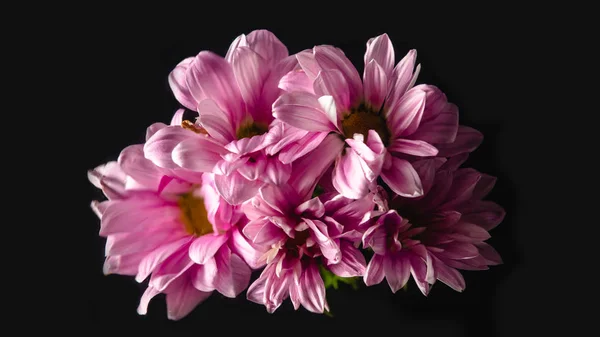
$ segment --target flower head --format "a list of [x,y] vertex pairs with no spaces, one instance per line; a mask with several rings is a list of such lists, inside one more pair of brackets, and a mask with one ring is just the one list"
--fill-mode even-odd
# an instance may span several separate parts
[[[121,153],[117,162],[110,162],[89,172],[90,181],[105,192],[109,200],[99,202],[94,200],[92,207],[101,219],[100,235],[107,237],[104,272],[134,276],[139,283],[150,277],[147,290],[142,297],[138,312],[145,315],[150,299],[160,293],[166,293],[169,319],[181,319],[215,290],[228,297],[235,297],[248,286],[251,271],[248,265],[258,268],[257,259],[262,254],[241,235],[240,227],[245,219],[238,207],[230,205],[223,200],[215,190],[213,174],[188,172],[181,169],[173,170],[157,167],[143,156],[143,144],[128,146]],[[148,128],[148,138],[168,126],[157,123]]]

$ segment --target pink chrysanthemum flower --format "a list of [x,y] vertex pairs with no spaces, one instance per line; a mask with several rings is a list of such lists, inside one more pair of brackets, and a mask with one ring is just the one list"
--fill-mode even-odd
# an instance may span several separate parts
[[[248,286],[251,271],[248,265],[258,269],[257,257],[262,256],[249,241],[244,238],[239,227],[245,218],[238,207],[229,205],[216,192],[212,174],[187,172],[181,169],[171,170],[157,167],[143,156],[143,144],[128,146],[121,153],[117,162],[110,162],[89,172],[89,179],[94,185],[103,190],[108,200],[100,202],[94,200],[92,207],[101,219],[100,235],[107,238],[106,249],[105,274],[135,275],[136,281],[141,282],[150,276],[148,287],[141,299],[138,312],[145,315],[150,298],[165,292],[169,318],[176,320],[185,316],[215,290],[228,297],[235,297]],[[167,127],[161,123],[157,123],[148,128],[147,138]],[[173,119],[174,123],[180,122],[182,110]]]
[[385,277],[394,292],[406,284],[411,273],[422,293],[427,294],[430,285],[439,280],[457,291],[462,291],[465,287],[464,279],[457,269],[470,270],[482,270],[502,262],[498,253],[484,241],[491,237],[488,232],[500,223],[504,217],[504,210],[497,204],[490,201],[481,200],[493,189],[496,179],[469,168],[458,168],[468,155],[464,154],[446,160],[442,158],[426,159],[413,163],[422,178],[425,194],[419,198],[406,198],[399,196],[392,196],[388,204],[390,211],[379,218],[370,222],[373,226],[366,231],[363,238],[364,247],[371,247],[375,254],[370,261],[363,279],[367,285],[378,284]]
[[336,151],[340,151],[341,143],[334,141],[336,136],[328,136],[314,152],[296,161],[290,183],[281,186],[267,185],[260,188],[259,195],[244,204],[242,208],[250,221],[242,232],[255,244],[263,246],[268,250],[263,257],[267,265],[257,280],[249,287],[247,296],[250,301],[265,305],[269,312],[276,310],[289,295],[296,310],[301,305],[311,312],[322,313],[327,309],[324,283],[319,272],[320,265],[341,277],[361,276],[364,272],[366,264],[363,254],[353,244],[361,239],[359,235],[353,230],[373,208],[373,202],[368,200],[349,200],[330,196],[322,200],[318,197],[311,197],[318,178],[333,161]]
[[[181,126],[173,126],[159,131],[145,144],[145,156],[158,166],[165,168],[181,167],[192,171],[216,173],[215,185],[220,195],[229,203],[237,205],[254,196],[264,183],[279,184],[288,180],[291,168],[290,162],[317,146],[323,138],[303,138],[302,130],[293,133],[294,139],[305,150],[288,149],[294,145],[286,143],[287,148],[276,145],[282,137],[288,136],[281,127],[272,128],[272,104],[281,92],[278,86],[279,79],[298,65],[294,56],[288,56],[288,50],[272,33],[264,30],[256,30],[247,35],[241,35],[233,42],[224,58],[209,51],[202,51],[196,56],[185,59],[170,73],[169,82],[176,98],[186,107],[198,112],[197,124],[185,120]],[[288,156],[284,162],[273,156],[280,150],[285,151]]]
[[[314,47],[312,51],[303,51],[296,55],[302,70],[292,71],[282,78],[279,86],[289,92],[280,97],[273,106],[274,116],[287,124],[310,132],[323,133],[335,132],[344,139],[347,145],[336,160],[333,172],[333,184],[340,193],[349,198],[359,198],[369,193],[370,187],[379,176],[397,194],[406,197],[417,197],[423,194],[422,183],[411,163],[417,157],[455,154],[471,150],[478,145],[479,132],[464,127],[457,142],[458,110],[454,104],[448,103],[445,95],[436,87],[429,85],[414,86],[420,67],[415,67],[416,51],[412,50],[394,67],[395,61],[394,49],[387,35],[383,34],[368,41],[364,58],[365,66],[362,82],[358,72],[341,50],[331,46],[323,45]],[[445,149],[451,142],[453,147]]]

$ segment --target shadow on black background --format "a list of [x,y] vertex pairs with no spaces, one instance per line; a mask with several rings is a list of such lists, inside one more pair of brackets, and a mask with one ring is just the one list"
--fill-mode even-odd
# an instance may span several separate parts
[[[427,336],[519,336],[523,326],[531,323],[527,314],[533,304],[525,289],[535,277],[531,268],[524,268],[527,252],[524,242],[532,237],[530,223],[534,219],[527,209],[532,196],[525,182],[530,171],[522,163],[526,162],[529,132],[524,125],[527,112],[519,104],[520,94],[514,84],[516,75],[522,69],[510,55],[517,48],[526,48],[526,41],[518,38],[514,28],[495,29],[505,21],[489,18],[466,21],[443,17],[432,19],[425,25],[398,19],[379,26],[359,25],[308,26],[304,29],[293,29],[285,19],[273,24],[251,18],[216,26],[202,20],[182,22],[167,15],[151,16],[109,13],[103,20],[92,20],[86,24],[104,28],[88,35],[90,46],[81,46],[81,55],[88,57],[93,84],[86,91],[90,98],[88,107],[95,124],[85,131],[86,156],[79,161],[82,197],[77,200],[81,218],[73,227],[72,234],[76,237],[78,274],[66,284],[73,289],[77,319],[71,318],[88,331],[103,332],[130,332],[134,335],[189,336],[206,334],[205,328],[224,333],[303,335],[351,334],[365,331],[380,334]],[[98,238],[99,221],[89,208],[89,202],[101,195],[86,181],[86,171],[108,160],[115,160],[121,149],[130,144],[143,142],[146,127],[156,121],[168,122],[178,106],[167,85],[167,75],[179,61],[202,50],[212,50],[224,56],[231,41],[238,35],[259,28],[271,29],[287,46],[291,54],[318,44],[333,44],[341,48],[362,73],[364,49],[367,39],[387,31],[394,43],[397,61],[411,48],[417,48],[422,71],[418,82],[438,85],[461,110],[461,123],[478,129],[486,136],[483,143],[465,164],[499,179],[489,198],[506,208],[505,221],[492,231],[490,242],[501,254],[505,264],[486,271],[464,272],[467,288],[463,293],[456,293],[441,283],[436,284],[428,297],[422,296],[411,279],[407,290],[393,295],[385,283],[356,291],[346,288],[328,291],[328,299],[334,317],[318,316],[301,309],[295,313],[288,300],[272,316],[262,307],[245,300],[245,293],[236,299],[226,299],[217,293],[180,322],[167,321],[164,298],[160,295],[150,303],[148,316],[137,316],[136,309],[143,287],[128,277],[102,274],[104,239]],[[513,17],[513,26],[522,18]]]

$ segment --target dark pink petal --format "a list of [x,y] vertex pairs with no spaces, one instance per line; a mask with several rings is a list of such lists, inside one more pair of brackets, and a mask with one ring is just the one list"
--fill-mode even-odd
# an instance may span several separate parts
[[287,215],[289,213],[299,200],[298,196],[296,195],[295,191],[288,186],[283,186],[279,187],[272,185],[266,185],[260,188],[259,193],[261,197],[269,206],[283,215]]
[[233,53],[232,59],[231,63],[235,77],[240,89],[241,94],[247,108],[251,111],[260,104],[261,96],[264,83],[269,73],[269,65],[267,61],[257,53],[248,47],[238,47]]
[[348,83],[341,72],[337,69],[324,69],[318,73],[313,85],[315,96],[320,97],[326,95],[332,96],[335,102],[335,106],[338,112],[347,111],[350,107],[350,95]]
[[458,234],[464,239],[460,240],[457,238],[458,241],[473,243],[485,241],[491,237],[488,231],[477,225],[463,221],[461,221],[454,226],[453,227],[453,234]]
[[481,256],[485,259],[487,264],[490,265],[498,265],[503,263],[502,259],[500,255],[493,247],[486,243],[482,242],[481,243],[477,243],[476,246],[478,249]]
[[342,255],[340,263],[328,265],[329,270],[338,276],[343,277],[354,277],[363,276],[365,272],[366,268],[366,262],[364,256],[359,249],[355,247],[349,241],[343,240],[340,243],[340,248]]
[[283,90],[289,92],[299,91],[314,94],[313,82],[303,70],[293,70],[283,76],[279,82],[278,87]]
[[432,255],[434,271],[435,269],[436,278],[456,291],[461,292],[465,289],[465,282],[463,277],[460,272],[453,268],[451,268],[444,264],[441,260]]
[[459,211],[463,213],[462,220],[468,222],[475,224],[488,231],[494,228],[503,221],[505,214],[505,210],[499,205],[490,201],[486,201],[473,200],[459,206]]
[[230,249],[226,246],[222,246],[215,256],[216,263],[218,272],[215,281],[215,286],[218,291],[225,296],[230,298],[234,298],[242,292],[248,286],[250,279],[251,271],[247,264],[238,256],[231,253]]
[[254,197],[263,183],[257,180],[255,181],[249,181],[237,172],[234,172],[229,175],[215,175],[215,186],[222,198],[232,205],[238,205],[251,198]]
[[446,203],[442,207],[446,209],[450,209],[454,206],[459,205],[464,202],[470,200],[474,189],[481,177],[482,174],[471,168],[463,168],[465,169],[460,169],[455,172],[451,187],[448,193]]
[[381,255],[375,254],[371,259],[368,264],[363,278],[364,281],[367,286],[370,286],[378,284],[382,282],[385,276],[383,261],[384,257]]
[[[424,121],[422,120],[418,129],[408,137],[411,139],[415,139],[424,141],[435,144],[445,144],[454,142],[458,131],[459,124],[459,119],[458,108],[453,104],[448,103],[446,107],[432,120]],[[429,98],[426,99],[425,109],[423,115],[423,117],[428,110]]]
[[171,156],[173,163],[183,168],[196,172],[211,172],[219,161],[221,161],[221,156],[224,152],[223,148],[218,144],[211,140],[208,136],[202,135],[196,135],[182,141],[173,148]]
[[305,217],[317,218],[321,218],[325,213],[325,209],[323,204],[317,196],[301,204],[295,208],[294,212],[298,215]]
[[371,182],[366,175],[363,169],[364,165],[367,169],[369,168],[355,151],[348,151],[343,155],[339,156],[336,160],[332,176],[333,185],[337,191],[345,197],[352,199],[358,199],[363,197],[368,194]]
[[420,206],[424,210],[428,210],[435,209],[439,208],[440,204],[447,200],[447,196],[452,184],[453,174],[451,171],[443,170],[445,171],[439,171],[437,172],[433,183],[429,191],[423,198],[418,201]]
[[[438,170],[448,170],[453,172],[459,169],[462,164],[468,159],[469,155],[469,153],[463,153],[449,158],[440,166]],[[441,158],[439,159],[443,159],[445,158]]]
[[308,311],[316,313],[323,313],[325,306],[325,287],[322,279],[319,273],[317,265],[315,263],[311,263],[303,272],[300,283],[299,292],[299,298],[301,303]]
[[172,155],[173,149],[182,142],[190,138],[196,138],[198,135],[191,131],[185,129],[179,126],[169,126],[158,131],[149,139],[147,141],[144,146],[144,156],[156,165],[160,167],[173,169],[179,167],[173,160]]
[[350,101],[351,105],[354,105],[362,96],[362,82],[359,73],[349,59],[344,54],[341,50],[332,46],[323,45],[321,46],[317,46],[313,48],[314,58],[321,68],[323,70],[338,69],[342,73],[348,84]]
[[166,297],[167,311],[167,317],[171,320],[179,320],[186,316],[196,308],[201,303],[207,299],[213,292],[203,292],[196,289],[190,283],[185,280],[181,280],[178,284],[171,287],[176,287],[178,288],[169,289]]
[[291,175],[288,184],[293,187],[304,200],[312,194],[316,184],[343,149],[344,143],[336,134],[330,134],[322,141],[320,145],[311,152],[300,158],[294,161]]
[[300,129],[308,131],[319,131],[324,132],[335,131],[336,127],[331,122],[324,111],[316,96],[302,92],[285,93],[277,99],[273,105],[273,116],[282,121]]
[[439,211],[434,214],[430,215],[427,222],[427,227],[436,230],[440,230],[447,229],[454,226],[461,218],[461,213],[454,211]]
[[[372,197],[368,195],[368,196],[351,202],[339,208],[332,213],[331,217],[336,220],[336,221],[349,227],[358,225],[364,221],[369,212],[373,210],[375,205]],[[332,209],[327,209],[328,213],[332,211]],[[329,206],[332,207],[333,204],[330,203]]]
[[404,153],[410,155],[424,157],[434,156],[437,155],[438,151],[435,146],[423,141],[419,140],[415,140],[403,139],[399,138],[394,140],[391,145],[387,148],[389,152]]
[[276,185],[281,185],[287,182],[291,176],[292,170],[292,165],[289,163],[286,164],[281,162],[277,157],[268,157],[264,160],[266,164],[264,168],[263,174],[261,178],[265,183]]
[[298,68],[298,64],[295,56],[288,56],[274,65],[265,81],[261,95],[261,104],[251,112],[254,119],[254,121],[269,124],[273,121],[272,106],[275,100],[279,97],[282,92],[283,91],[277,88],[279,82],[284,75]]
[[214,257],[209,259],[202,265],[197,264],[190,270],[191,280],[190,280],[196,289],[207,292],[215,290],[215,283],[217,275],[217,266],[216,261]]
[[246,40],[249,47],[268,62],[273,63],[277,62],[285,58],[289,55],[287,47],[271,32],[267,30],[255,30],[247,35]]
[[362,239],[364,248],[370,248],[377,254],[384,255],[387,250],[388,234],[386,231],[385,227],[377,223],[376,225],[369,227],[365,232]]
[[366,102],[375,110],[379,111],[388,93],[388,78],[384,69],[374,60],[372,60],[366,64],[364,75],[364,94]]
[[405,255],[401,254],[397,254],[393,255],[386,255],[383,260],[383,265],[386,278],[392,292],[395,293],[401,288],[405,285],[410,277],[410,263],[408,259]]
[[[224,58],[210,51],[201,51],[196,57],[190,70],[193,75],[194,80],[207,98],[211,99],[224,111],[228,114],[228,119],[234,122],[234,126],[242,118],[241,114],[244,110],[243,100],[231,66]],[[188,85],[191,89],[189,78]],[[188,72],[188,78],[190,77]]]
[[406,93],[396,104],[390,108],[387,117],[388,119],[387,124],[391,132],[393,138],[409,136],[415,132],[419,127],[423,111],[426,104],[426,94],[417,88],[413,88]]
[[364,78],[368,77],[366,68],[369,63],[373,60],[380,65],[386,77],[391,75],[395,62],[395,55],[392,43],[388,35],[384,33],[383,34],[368,40],[364,59],[365,69]]
[[[195,57],[189,57],[180,62],[171,72],[168,77],[168,83],[177,101],[186,107],[191,110],[195,110],[198,102],[195,97],[202,97],[201,91],[195,92],[190,92],[190,89],[187,84],[186,77],[187,72]],[[198,87],[193,87],[193,89],[198,90]]]
[[481,144],[483,140],[483,135],[478,131],[472,128],[466,126],[460,125],[454,142],[446,144],[435,144],[439,151],[438,155],[444,157],[451,157],[465,152],[469,153],[474,151]]
[[258,219],[250,222],[248,224],[243,230],[244,235],[254,243],[254,244],[265,247],[270,247],[271,245],[284,240],[287,237],[283,230],[267,219]]
[[398,195],[411,198],[423,195],[423,189],[421,181],[417,173],[411,164],[411,163],[403,159],[391,157],[392,162],[389,168],[382,170],[381,176],[385,183]]
[[140,261],[137,274],[135,280],[140,283],[144,281],[158,266],[168,258],[185,247],[189,242],[191,238],[187,237],[165,244],[164,244],[159,247],[146,255],[146,257]]
[[329,234],[327,230],[327,226],[322,222],[318,220],[312,220],[304,218],[305,223],[307,224],[311,231],[311,236],[316,242],[318,244],[322,254],[328,261],[328,263],[335,264],[340,262],[341,258],[341,253],[340,248],[338,243],[329,237]]
[[219,143],[224,145],[235,139],[234,131],[232,123],[228,118],[226,113],[222,111],[214,101],[210,99],[206,99],[198,103],[197,110],[199,114],[199,122],[208,133],[212,137]]
[[434,182],[436,170],[435,166],[437,161],[434,159],[422,159],[412,163],[413,168],[414,168],[421,180],[423,189],[425,196],[429,191]]
[[186,250],[182,250],[168,257],[163,263],[162,262],[152,274],[149,281],[149,285],[160,291],[163,291],[190,269],[195,263],[189,259]]
[[207,234],[202,236],[195,238],[190,246],[189,251],[189,258],[196,263],[200,264],[204,264],[208,259],[212,258],[225,242],[227,242],[229,235],[221,235]]
[[418,74],[418,71],[413,74],[415,67],[416,56],[417,56],[416,50],[413,49],[408,52],[406,56],[401,60],[398,63],[394,69],[391,78],[390,76],[391,84],[391,88],[390,93],[385,105],[389,109],[393,107],[403,96],[410,88],[415,79]]
[[428,269],[427,271],[427,265],[425,261],[422,257],[416,255],[412,255],[409,257],[410,263],[410,271],[420,291],[426,296],[428,295],[430,288],[428,282],[426,281]]
[[445,250],[439,254],[441,258],[442,256],[447,259],[456,259],[454,260],[468,259],[476,257],[479,253],[478,249],[472,244],[461,242],[455,242],[457,241],[446,244],[440,245],[439,244],[439,248],[441,248]]
[[486,174],[482,174],[480,179],[474,189],[472,195],[472,199],[481,199],[488,195],[491,191],[495,185],[497,178]]

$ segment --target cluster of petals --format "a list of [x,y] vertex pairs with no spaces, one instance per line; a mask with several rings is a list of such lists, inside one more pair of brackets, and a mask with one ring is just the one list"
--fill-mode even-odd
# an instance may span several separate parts
[[[117,159],[87,172],[90,182],[104,193],[106,200],[92,202],[92,208],[101,220],[99,235],[106,237],[105,273],[133,276],[137,282],[148,282],[137,311],[145,315],[150,299],[164,292],[170,320],[184,317],[215,291],[231,299],[246,291],[247,300],[263,305],[271,314],[289,298],[295,310],[302,307],[311,312],[322,313],[329,310],[322,273],[329,273],[342,278],[361,278],[368,287],[386,280],[393,293],[405,286],[411,277],[425,296],[437,280],[460,292],[466,287],[460,270],[482,270],[502,262],[498,253],[486,242],[490,231],[504,219],[504,209],[491,201],[484,200],[497,179],[461,165],[483,140],[480,132],[458,123],[458,109],[437,86],[416,83],[421,66],[416,63],[416,50],[411,50],[396,63],[395,51],[386,33],[367,41],[362,77],[341,49],[323,44],[291,55],[285,45],[270,31],[256,30],[235,39],[224,57],[207,50],[179,62],[168,77],[170,88],[181,106],[168,125],[158,122],[147,128],[145,143],[125,147]],[[192,112],[196,117],[192,120],[183,118]]]

